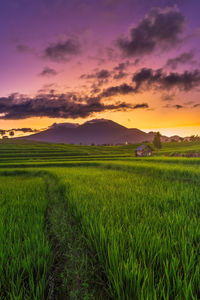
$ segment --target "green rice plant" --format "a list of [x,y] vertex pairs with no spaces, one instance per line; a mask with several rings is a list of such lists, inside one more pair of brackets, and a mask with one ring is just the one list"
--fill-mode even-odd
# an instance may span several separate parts
[[51,253],[50,247],[46,233],[45,222],[45,218],[44,214],[47,206],[47,200],[45,190],[45,184],[41,178],[27,178],[20,176],[6,177],[1,175],[0,180],[0,258],[0,299],[4,300],[15,299],[23,300],[26,299],[46,299],[49,293],[48,278],[53,259]]
[[[89,292],[90,284],[95,285],[95,280],[100,277],[102,289],[108,291],[108,296],[113,299],[154,299],[178,300],[187,299],[200,299],[200,261],[199,257],[200,249],[200,192],[199,188],[200,158],[164,157],[135,158],[133,153],[136,145],[105,147],[107,146],[96,146],[54,145],[50,144],[9,142],[0,145],[0,166],[1,170],[0,185],[0,299],[47,299],[50,292],[50,284],[48,280],[53,262],[53,254],[58,266],[54,269],[56,277],[54,290],[61,292],[62,298],[66,297],[89,299],[100,299],[100,294],[104,297],[104,293]],[[200,147],[198,143],[170,143],[163,146],[159,154],[190,151],[198,151]],[[83,270],[91,266],[90,275]],[[92,263],[87,261],[93,254]],[[98,269],[98,274],[94,274]],[[90,256],[85,255],[89,252]]]
[[200,224],[199,220],[200,194],[198,183],[185,180],[185,172],[178,172],[178,168],[172,169],[162,168],[164,177],[157,167],[153,169],[143,166],[141,170],[139,164],[130,170],[125,172],[126,164],[122,170],[89,168],[56,169],[52,171],[58,175],[67,186],[66,200],[68,208],[76,221],[81,227],[90,250],[95,252],[103,272],[106,276],[110,294],[113,299],[199,299],[200,291],[200,263],[199,259],[200,247]]

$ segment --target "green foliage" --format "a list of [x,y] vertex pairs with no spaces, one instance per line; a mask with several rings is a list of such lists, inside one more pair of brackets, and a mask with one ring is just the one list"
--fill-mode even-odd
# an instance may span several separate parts
[[159,132],[157,132],[154,138],[153,143],[153,144],[155,148],[160,149],[162,148],[161,143],[161,138],[160,140],[161,136]]
[[12,138],[15,134],[15,133],[12,129],[10,132],[9,130],[9,134]]
[[0,129],[0,135],[2,136],[6,134],[6,131],[2,129]]

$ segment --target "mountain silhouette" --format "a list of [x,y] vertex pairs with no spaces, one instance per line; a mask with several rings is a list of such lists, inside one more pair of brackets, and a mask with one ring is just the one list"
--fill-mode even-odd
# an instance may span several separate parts
[[56,143],[80,144],[87,145],[95,144],[96,145],[111,144],[113,145],[129,143],[139,143],[147,141],[152,141],[155,133],[146,133],[138,129],[134,128],[130,129],[123,126],[113,121],[105,119],[93,119],[95,120],[88,121],[83,124],[63,123],[57,124],[55,123],[46,130],[26,137],[27,140]]

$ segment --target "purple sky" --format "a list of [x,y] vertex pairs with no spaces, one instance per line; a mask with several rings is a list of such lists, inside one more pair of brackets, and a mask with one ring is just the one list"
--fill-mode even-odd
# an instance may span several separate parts
[[200,22],[199,17],[200,1],[190,0],[157,0],[153,1],[145,0],[104,0],[100,1],[88,0],[73,0],[69,1],[61,0],[10,0],[0,2],[0,47],[1,67],[0,78],[1,82],[0,91],[0,127],[5,129],[25,127],[38,128],[44,128],[55,122],[83,122],[92,118],[108,118],[118,122],[128,127],[136,127],[144,129],[167,129],[170,133],[170,128],[182,128],[181,135],[193,133],[200,134],[199,114],[200,110]]

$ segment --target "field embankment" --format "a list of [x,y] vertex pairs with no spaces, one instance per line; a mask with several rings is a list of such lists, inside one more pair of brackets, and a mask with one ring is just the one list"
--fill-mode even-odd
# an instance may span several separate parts
[[[59,144],[55,144],[34,142],[23,140],[19,141],[10,139],[11,140],[0,140],[0,163],[12,163],[17,162],[21,163],[26,162],[60,162],[72,160],[80,161],[93,160],[111,160],[132,159],[135,155],[135,150],[139,144],[126,145],[112,146],[85,146],[79,145]],[[184,142],[180,143],[174,142],[169,143],[162,143],[162,149],[153,151],[153,156],[175,156],[179,155],[184,157],[187,153],[200,153],[200,142]]]

